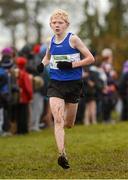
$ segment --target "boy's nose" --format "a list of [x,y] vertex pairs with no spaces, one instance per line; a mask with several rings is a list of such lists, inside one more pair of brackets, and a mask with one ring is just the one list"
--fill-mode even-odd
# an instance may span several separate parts
[[57,27],[60,25],[57,23],[54,25]]

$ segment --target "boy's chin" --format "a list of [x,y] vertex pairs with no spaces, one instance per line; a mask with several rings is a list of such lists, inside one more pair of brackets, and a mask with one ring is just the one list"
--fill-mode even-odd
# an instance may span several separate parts
[[55,31],[55,32],[56,35],[60,35],[62,33],[59,31]]

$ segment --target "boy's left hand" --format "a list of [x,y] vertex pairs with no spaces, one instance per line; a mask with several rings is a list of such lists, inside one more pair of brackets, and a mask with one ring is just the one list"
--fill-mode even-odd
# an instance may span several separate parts
[[62,61],[58,61],[57,63],[57,67],[62,70],[72,69],[73,67],[72,66],[72,62]]

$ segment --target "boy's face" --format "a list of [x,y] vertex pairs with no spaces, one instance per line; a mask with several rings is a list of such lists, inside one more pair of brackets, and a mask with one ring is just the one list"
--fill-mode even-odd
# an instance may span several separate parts
[[50,23],[50,25],[53,31],[56,35],[60,35],[64,33],[67,28],[68,28],[69,24],[66,22],[60,17],[53,17]]

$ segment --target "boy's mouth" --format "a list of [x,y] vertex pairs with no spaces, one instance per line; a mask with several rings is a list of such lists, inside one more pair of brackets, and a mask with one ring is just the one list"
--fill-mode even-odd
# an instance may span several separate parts
[[56,32],[59,32],[61,30],[59,29],[55,29]]

